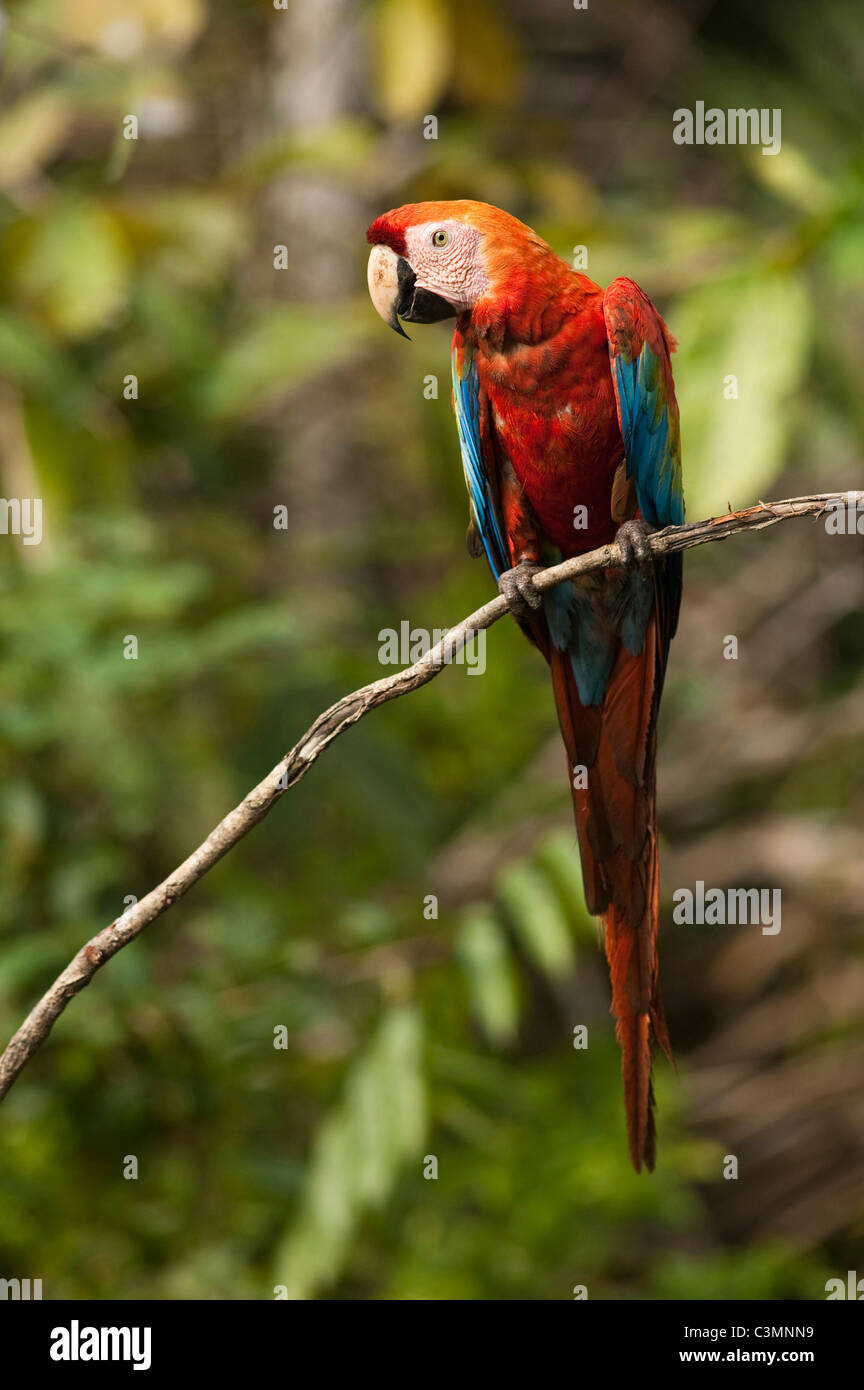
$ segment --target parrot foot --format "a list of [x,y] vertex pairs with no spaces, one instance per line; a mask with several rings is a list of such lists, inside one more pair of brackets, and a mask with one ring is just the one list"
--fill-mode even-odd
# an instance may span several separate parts
[[621,552],[624,565],[629,568],[635,564],[644,574],[653,568],[654,554],[647,539],[655,530],[641,519],[632,519],[625,522],[619,527],[615,538]]
[[532,584],[533,575],[542,570],[544,566],[524,561],[516,566],[501,573],[497,580],[499,591],[507,600],[511,613],[519,620],[526,621],[532,614],[543,607],[543,595]]

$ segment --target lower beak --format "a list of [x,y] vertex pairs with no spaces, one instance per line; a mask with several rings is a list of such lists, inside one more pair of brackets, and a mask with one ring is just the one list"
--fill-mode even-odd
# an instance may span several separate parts
[[374,307],[381,318],[401,336],[408,337],[399,321],[422,323],[436,322],[457,315],[457,310],[441,296],[416,285],[416,275],[405,258],[400,256],[389,247],[379,244],[372,247],[368,263],[367,278],[370,296]]

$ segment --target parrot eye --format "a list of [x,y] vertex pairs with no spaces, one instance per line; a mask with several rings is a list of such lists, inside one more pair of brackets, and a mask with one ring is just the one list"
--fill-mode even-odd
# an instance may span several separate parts
[[444,247],[450,242],[450,234],[446,229],[440,228],[432,233],[431,242],[437,248]]

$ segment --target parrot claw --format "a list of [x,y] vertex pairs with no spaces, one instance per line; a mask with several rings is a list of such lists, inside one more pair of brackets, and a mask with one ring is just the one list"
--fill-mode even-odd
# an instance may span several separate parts
[[644,573],[652,569],[654,562],[654,554],[647,539],[655,530],[640,519],[631,519],[621,525],[616,534],[616,541],[621,552],[624,565],[629,568],[635,564]]
[[533,575],[542,570],[543,566],[524,561],[514,567],[501,573],[497,580],[499,591],[506,599],[511,612],[516,619],[524,621],[531,617],[532,613],[542,608],[544,595],[533,586]]

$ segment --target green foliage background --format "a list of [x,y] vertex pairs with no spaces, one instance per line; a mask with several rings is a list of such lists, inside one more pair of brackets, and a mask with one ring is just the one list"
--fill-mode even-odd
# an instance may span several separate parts
[[[403,0],[276,6],[251,0],[25,0],[9,6],[0,118],[0,456],[4,496],[42,496],[46,535],[38,548],[0,537],[0,1023],[6,1036],[80,944],[166,875],[336,696],[376,676],[380,629],[450,625],[489,596],[488,574],[464,555],[465,498],[448,398],[447,327],[418,331],[410,348],[385,332],[364,298],[364,227],[379,210],[419,198],[472,196],[510,207],[567,256],[584,244],[595,280],[630,274],[657,300],[677,337],[688,513],[693,519],[768,495],[861,485],[864,230],[861,127],[864,15],[854,0],[724,5],[696,22],[668,3],[641,36],[641,7]],[[191,895],[117,958],[69,1008],[0,1111],[0,1276],[42,1277],[46,1297],[213,1298],[413,1298],[593,1298],[820,1298],[825,1279],[861,1257],[862,1130],[803,1139],[783,1120],[774,1149],[760,1133],[737,1186],[720,1178],[731,1136],[699,1114],[700,1081],[719,1060],[703,1051],[728,1015],[743,1029],[741,1056],[773,1094],[784,1059],[816,1049],[839,1074],[862,1046],[860,899],[851,881],[864,818],[860,539],[834,542],[806,528],[694,553],[670,677],[662,747],[685,760],[662,811],[666,902],[688,864],[715,882],[737,826],[770,827],[787,849],[831,841],[810,885],[790,877],[795,952],[766,968],[767,937],[742,946],[756,995],[724,994],[724,943],[663,931],[670,1014],[682,1075],[658,1068],[662,1155],[654,1177],[635,1177],[626,1160],[617,1055],[595,925],[585,913],[546,671],[512,624],[494,628],[482,678],[460,668],[360,724]],[[783,152],[672,145],[672,110],[696,102],[782,109]],[[815,1141],[847,1180],[838,1220],[800,1221],[771,1177],[792,1171],[830,1206],[833,1187],[806,1167]],[[761,1006],[798,1021],[791,980],[824,1004],[803,1033],[760,1035]],[[808,713],[830,743],[792,742],[773,763],[767,731]],[[743,758],[737,711],[761,720],[767,755]],[[719,655],[727,632],[750,634],[735,672]],[[857,984],[837,1014],[828,963]],[[588,1052],[571,1047],[576,1024],[589,1024]],[[422,138],[428,113],[438,115],[438,140]],[[139,115],[139,139],[123,138],[127,115]],[[138,1181],[124,1180],[126,1155],[138,1156]],[[806,589],[808,546],[822,568]]]

